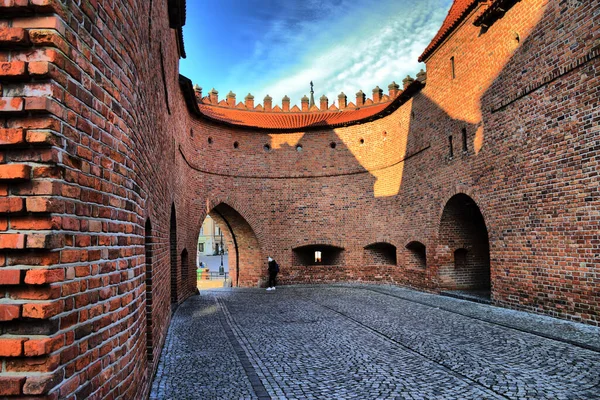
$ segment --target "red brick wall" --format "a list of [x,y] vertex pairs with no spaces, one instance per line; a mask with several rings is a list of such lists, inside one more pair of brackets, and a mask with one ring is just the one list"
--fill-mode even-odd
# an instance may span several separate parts
[[[0,277],[2,304],[0,308],[0,356],[5,367],[0,374],[0,395],[44,396],[51,398],[142,398],[148,389],[149,379],[156,365],[146,363],[146,283],[144,240],[146,219],[152,220],[152,331],[153,359],[157,361],[170,318],[169,231],[170,206],[174,202],[180,211],[178,225],[185,231],[187,218],[177,173],[176,148],[177,135],[184,130],[187,114],[178,85],[178,58],[173,30],[169,30],[166,4],[154,2],[154,10],[148,10],[148,2],[118,1],[73,2],[20,0],[0,3],[0,165]],[[164,85],[154,78],[161,69],[160,46],[162,50],[171,114],[166,113]],[[179,302],[192,294],[195,288],[191,279],[180,279]],[[195,239],[181,234],[176,255],[195,246]],[[149,14],[153,22],[152,35],[148,30]]]
[[[599,82],[598,29],[590,16],[598,10],[594,2],[521,0],[485,32],[472,25],[472,15],[427,59],[428,75],[425,88],[395,112],[383,118],[351,127],[280,134],[228,127],[189,115],[178,83],[178,58],[175,33],[168,26],[166,3],[125,1],[63,2],[55,0],[17,0],[0,3],[0,151],[0,357],[5,367],[0,374],[0,396],[34,396],[52,398],[144,398],[170,322],[172,283],[180,303],[195,291],[195,268],[182,268],[184,250],[193,254],[202,221],[209,213],[222,223],[230,254],[230,268],[243,286],[257,286],[266,276],[266,255],[273,256],[281,266],[281,283],[360,281],[397,283],[434,291],[444,287],[444,269],[456,249],[449,246],[457,229],[444,230],[443,213],[455,193],[468,194],[481,212],[489,236],[492,295],[496,304],[597,324],[599,312],[598,263],[599,201],[597,170],[600,156],[597,149]],[[343,249],[342,262],[334,266],[295,265],[293,248],[323,244]],[[383,264],[365,246],[386,242],[396,247],[397,265]],[[407,245],[415,240],[426,245],[426,268],[415,265]],[[177,240],[172,281],[169,237],[172,204],[176,211]],[[147,287],[146,248],[151,247],[151,288]],[[462,152],[461,129],[467,130],[467,152]],[[456,79],[449,74],[450,57],[455,57]],[[454,155],[449,157],[448,136],[453,135]]]
[[[543,313],[597,325],[600,308],[598,290],[598,260],[594,258],[599,218],[596,213],[599,203],[595,173],[598,121],[594,122],[594,105],[598,105],[598,50],[600,31],[589,17],[599,7],[589,2],[530,1],[520,1],[485,32],[471,24],[472,16],[427,60],[428,74],[427,86],[422,93],[431,103],[427,114],[439,121],[443,112],[456,123],[427,127],[423,134],[438,138],[439,155],[447,154],[447,135],[458,137],[462,126],[466,126],[469,137],[469,153],[463,154],[455,149],[455,158],[431,167],[437,177],[431,190],[438,199],[435,206],[441,211],[453,192],[465,192],[473,198],[481,210],[489,233],[493,298],[496,304]],[[431,262],[433,268],[442,264],[445,250],[439,243],[436,249],[442,259]],[[450,57],[456,60],[456,79],[450,79]],[[515,42],[515,33],[519,33],[520,43]]]
[[[226,127],[198,120],[192,122],[195,135],[183,141],[180,150],[190,167],[188,178],[200,204],[210,203],[213,198],[230,197],[235,204],[242,204],[264,254],[272,254],[282,265],[282,282],[326,282],[338,280],[386,281],[426,288],[484,286],[488,272],[478,267],[490,263],[492,294],[495,303],[597,324],[598,309],[596,261],[591,256],[597,236],[592,229],[583,228],[577,220],[598,224],[592,210],[598,205],[593,186],[595,153],[586,153],[591,166],[576,172],[577,138],[588,148],[593,145],[594,120],[576,125],[590,115],[592,106],[579,107],[597,101],[595,59],[581,58],[588,73],[577,75],[562,74],[578,59],[590,53],[599,33],[587,17],[591,6],[586,3],[531,0],[519,2],[484,32],[473,24],[478,9],[427,59],[428,74],[426,88],[390,116],[353,127],[280,134]],[[483,216],[490,247],[489,262],[484,239],[469,247],[462,273],[454,271],[454,251],[443,237],[442,214],[450,198],[459,192],[470,196]],[[547,102],[534,91],[520,99],[518,123],[508,110],[489,111],[531,86],[541,76],[558,79],[551,84],[559,94],[575,85],[576,99],[552,97],[554,114],[575,114],[564,123],[570,132],[543,138],[548,126],[555,124],[538,106]],[[300,246],[333,244],[344,249],[344,264],[329,268],[295,265],[293,249]],[[365,260],[365,245],[382,241],[398,247],[398,266],[377,266],[375,260]],[[417,268],[406,244],[417,240],[427,247],[427,268]],[[554,32],[562,24],[569,30],[570,47]],[[563,153],[572,148],[569,158],[545,148],[547,142]],[[564,19],[555,17],[562,6],[564,13],[582,16]],[[557,200],[566,192],[573,193],[568,203]],[[455,79],[451,74],[450,57],[455,59]],[[544,66],[565,64],[565,71]],[[466,133],[467,150],[463,151],[463,129]],[[453,138],[453,156],[449,150],[449,135]],[[554,49],[546,55],[540,55],[539,49]],[[568,222],[559,217],[568,208]],[[553,187],[536,192],[553,180]],[[550,243],[567,247],[559,252]],[[538,283],[537,276],[549,277]],[[566,265],[575,273],[565,273]],[[328,145],[336,141],[335,150]],[[267,143],[271,151],[262,150]],[[522,70],[523,63],[532,66]]]

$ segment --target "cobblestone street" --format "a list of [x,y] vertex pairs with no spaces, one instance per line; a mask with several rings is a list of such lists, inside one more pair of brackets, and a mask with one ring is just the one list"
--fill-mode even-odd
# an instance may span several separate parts
[[358,285],[331,285],[327,286],[285,286],[273,291],[257,289],[223,289],[203,292],[182,304],[174,316],[152,388],[150,399],[590,399],[600,399],[600,329],[588,326],[390,286]]

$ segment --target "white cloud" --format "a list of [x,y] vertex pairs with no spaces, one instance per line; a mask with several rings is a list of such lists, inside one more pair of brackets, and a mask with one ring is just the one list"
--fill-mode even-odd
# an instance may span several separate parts
[[399,85],[407,74],[414,76],[424,65],[418,63],[417,59],[440,27],[450,3],[450,0],[426,0],[415,2],[392,0],[378,3],[378,6],[358,7],[352,3],[341,0],[335,4],[312,0],[316,4],[320,4],[323,15],[337,15],[316,21],[310,19],[289,21],[272,19],[265,28],[263,39],[253,44],[253,57],[236,65],[227,81],[228,87],[219,89],[225,93],[230,89],[237,90],[239,99],[249,91],[257,96],[258,104],[268,92],[274,99],[274,103],[279,104],[282,97],[287,94],[294,104],[298,104],[301,97],[309,92],[309,82],[314,80],[316,100],[323,94],[337,103],[337,96],[342,90],[348,97],[348,101],[355,101],[355,94],[360,88],[370,97],[374,87],[378,85],[386,92],[388,84],[394,79]]

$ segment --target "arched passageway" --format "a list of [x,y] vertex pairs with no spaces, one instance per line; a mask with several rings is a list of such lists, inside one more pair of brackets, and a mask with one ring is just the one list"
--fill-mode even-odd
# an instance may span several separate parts
[[478,206],[472,198],[465,194],[457,194],[450,199],[444,208],[440,224],[439,239],[442,250],[440,272],[440,286],[447,289],[479,291],[490,291],[490,254],[488,233],[484,219]]
[[265,279],[266,273],[266,255],[262,254],[256,234],[246,219],[232,207],[224,203],[220,203],[209,212],[209,216],[213,219],[223,232],[223,237],[226,242],[228,251],[229,275],[233,286],[257,286]]

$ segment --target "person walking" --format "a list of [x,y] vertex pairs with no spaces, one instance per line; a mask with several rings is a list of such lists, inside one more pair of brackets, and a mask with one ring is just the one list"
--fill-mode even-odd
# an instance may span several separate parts
[[275,290],[276,282],[276,278],[279,271],[279,266],[277,262],[271,257],[268,257],[268,269],[269,277],[267,291]]

